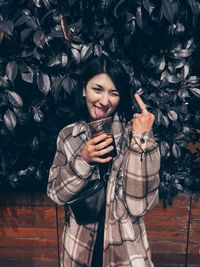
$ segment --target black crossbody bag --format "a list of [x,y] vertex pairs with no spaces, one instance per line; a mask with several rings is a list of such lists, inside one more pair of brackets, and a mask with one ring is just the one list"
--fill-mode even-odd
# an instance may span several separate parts
[[97,179],[89,181],[87,185],[79,192],[72,198],[66,203],[71,209],[74,215],[77,224],[82,225],[87,224],[94,223],[98,222],[101,218],[102,214],[104,214],[104,211],[106,203],[106,194],[107,180],[109,175],[111,164],[110,162],[109,164],[105,165],[99,166],[100,170],[100,179]]

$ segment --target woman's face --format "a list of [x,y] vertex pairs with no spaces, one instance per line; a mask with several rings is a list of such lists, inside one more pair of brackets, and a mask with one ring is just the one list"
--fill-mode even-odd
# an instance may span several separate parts
[[102,73],[95,76],[89,80],[86,86],[86,88],[84,88],[83,94],[86,98],[86,102],[89,113],[93,121],[94,120],[104,118],[109,116],[114,112],[118,105],[120,100],[120,96],[113,82],[110,77],[106,74]]

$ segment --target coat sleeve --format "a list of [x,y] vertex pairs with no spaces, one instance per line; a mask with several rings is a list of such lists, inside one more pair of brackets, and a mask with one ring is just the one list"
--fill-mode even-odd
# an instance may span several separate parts
[[47,195],[56,203],[62,205],[66,203],[66,202],[86,185],[89,179],[87,178],[91,176],[94,167],[90,165],[85,161],[81,157],[80,153],[84,144],[84,141],[78,148],[74,149],[74,141],[72,136],[64,140],[61,132],[58,137],[57,142],[57,148],[53,163],[51,167],[49,172],[49,176],[47,188]]
[[160,165],[160,157],[159,148],[157,144],[154,139],[152,131],[143,135],[139,135],[133,132],[130,147],[127,152],[127,157],[126,157],[123,187],[126,205],[127,205],[129,212],[132,216],[144,216],[145,212],[153,208],[157,204],[158,200],[159,173]]

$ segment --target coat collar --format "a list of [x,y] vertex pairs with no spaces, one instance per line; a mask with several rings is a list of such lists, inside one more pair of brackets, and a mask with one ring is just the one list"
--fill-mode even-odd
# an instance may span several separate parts
[[81,121],[76,123],[75,124],[75,125],[72,132],[72,136],[75,137],[83,133],[87,133],[89,129],[87,123],[83,121]]

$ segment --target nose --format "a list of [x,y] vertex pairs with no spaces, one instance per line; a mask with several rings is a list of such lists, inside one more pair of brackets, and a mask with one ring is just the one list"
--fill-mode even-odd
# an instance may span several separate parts
[[107,106],[109,103],[109,95],[105,93],[104,93],[99,100],[99,103],[103,106]]

